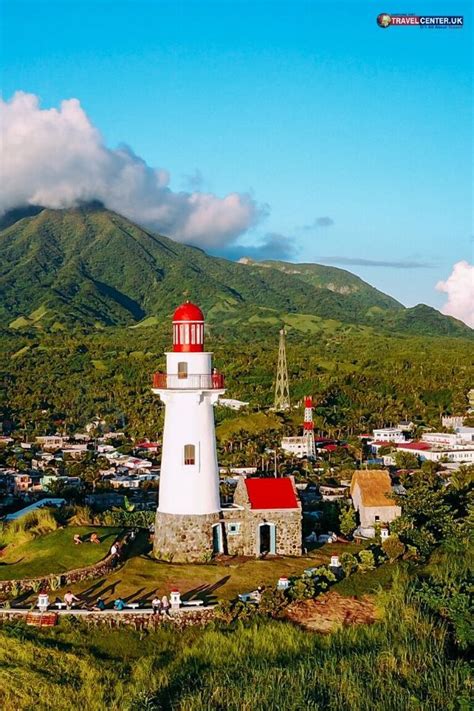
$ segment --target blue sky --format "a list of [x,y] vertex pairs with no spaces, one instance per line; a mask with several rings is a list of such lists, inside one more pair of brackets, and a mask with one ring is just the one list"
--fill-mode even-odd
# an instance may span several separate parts
[[[150,165],[169,170],[172,190],[199,188],[222,196],[232,191],[249,192],[268,215],[239,239],[248,248],[269,240],[276,258],[288,252],[292,260],[322,262],[346,268],[410,306],[421,301],[440,307],[446,297],[434,290],[438,280],[447,278],[456,262],[472,259],[472,76],[470,3],[453,0],[407,3],[321,0],[284,2],[117,0],[48,1],[2,0],[2,84],[5,99],[20,89],[40,96],[43,107],[58,106],[62,100],[75,96],[110,148],[125,142]],[[428,14],[463,14],[466,24],[462,30],[405,28],[379,29],[375,17],[381,12]],[[214,253],[236,254],[236,248],[215,246]]]

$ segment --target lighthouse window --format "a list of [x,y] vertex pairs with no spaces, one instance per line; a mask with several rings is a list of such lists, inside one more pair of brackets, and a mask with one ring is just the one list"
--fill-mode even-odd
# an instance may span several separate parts
[[187,465],[194,465],[195,463],[195,445],[191,444],[188,444],[184,445],[184,464]]
[[229,523],[227,529],[229,535],[236,535],[240,533],[240,524],[239,522],[235,522],[233,523]]
[[193,323],[191,326],[191,343],[193,346],[196,342],[196,327]]
[[178,379],[183,379],[187,378],[188,374],[188,366],[187,362],[178,362]]

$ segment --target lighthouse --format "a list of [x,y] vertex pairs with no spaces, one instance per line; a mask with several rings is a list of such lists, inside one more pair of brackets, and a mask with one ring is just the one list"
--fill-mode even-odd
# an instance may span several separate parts
[[187,301],[175,310],[173,318],[173,350],[166,353],[166,373],[154,373],[152,391],[159,396],[165,407],[159,499],[155,525],[154,552],[156,557],[177,562],[207,560],[213,553],[222,551],[222,532],[218,469],[213,406],[225,391],[223,377],[212,365],[212,354],[204,350],[204,317],[201,308]]

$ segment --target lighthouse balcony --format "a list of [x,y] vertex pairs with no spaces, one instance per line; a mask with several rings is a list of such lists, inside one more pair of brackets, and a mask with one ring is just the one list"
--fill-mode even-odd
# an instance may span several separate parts
[[153,389],[161,390],[165,389],[172,390],[223,390],[225,387],[223,374],[219,373],[205,374],[189,374],[184,377],[180,374],[169,374],[158,372],[153,374]]

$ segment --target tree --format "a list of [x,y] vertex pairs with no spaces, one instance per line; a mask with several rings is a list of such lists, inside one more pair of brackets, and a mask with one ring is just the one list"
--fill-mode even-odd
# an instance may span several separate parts
[[358,569],[362,572],[366,572],[375,568],[375,560],[373,552],[369,550],[362,550],[359,554],[359,562]]
[[350,505],[342,508],[340,513],[339,522],[339,527],[341,534],[347,537],[351,536],[357,526],[356,513],[353,507]]
[[389,559],[391,563],[403,555],[405,551],[405,546],[399,539],[397,535],[392,535],[382,542],[382,549]]
[[454,535],[457,527],[455,516],[455,510],[449,502],[449,493],[446,489],[443,480],[436,474],[428,475],[420,471],[402,479],[406,494],[395,496],[395,500],[402,508],[402,515],[391,524],[392,532],[397,533],[402,541],[415,546],[418,550],[421,556],[426,558],[437,543]]
[[410,452],[402,451],[397,451],[394,456],[395,463],[398,469],[418,469],[420,465],[418,457],[414,455]]
[[358,562],[356,558],[353,554],[346,552],[341,554],[340,561],[341,565],[346,576],[351,574],[357,570]]

